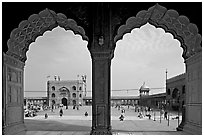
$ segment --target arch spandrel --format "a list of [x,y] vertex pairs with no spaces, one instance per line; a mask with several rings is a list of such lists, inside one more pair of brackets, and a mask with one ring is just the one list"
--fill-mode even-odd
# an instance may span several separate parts
[[29,17],[28,20],[24,20],[19,23],[18,28],[16,28],[12,31],[10,35],[10,39],[7,42],[8,50],[6,54],[10,55],[24,62],[27,60],[26,53],[28,51],[29,47],[30,44],[35,41],[35,40],[38,36],[42,36],[44,32],[49,30],[50,31],[54,28],[58,26],[62,27],[66,30],[71,30],[75,33],[73,34],[78,34],[82,36],[82,39],[87,41],[89,40],[85,33],[84,29],[80,26],[78,26],[76,22],[72,19],[67,19],[67,18],[64,14],[60,13],[56,14],[53,10],[45,9],[38,14],[34,14]]
[[147,11],[143,10],[137,13],[137,15],[133,17],[128,18],[125,24],[120,26],[115,37],[114,38],[114,43],[115,43],[119,40],[121,40],[126,33],[130,33],[134,28],[139,28],[147,23],[149,23],[153,25],[158,28],[159,27],[164,29],[165,31],[170,33],[177,39],[181,42],[181,46],[183,49],[183,53],[182,58],[186,59],[198,52],[202,50],[201,44],[202,38],[200,34],[198,33],[198,29],[196,25],[192,23],[190,23],[189,19],[185,16],[181,15],[175,10],[168,10],[164,7],[159,5],[160,4],[156,4],[156,5],[148,9]]

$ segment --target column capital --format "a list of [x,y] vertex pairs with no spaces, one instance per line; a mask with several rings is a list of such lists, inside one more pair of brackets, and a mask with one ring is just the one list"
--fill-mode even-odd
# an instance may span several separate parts
[[110,51],[90,51],[92,60],[103,60],[110,59],[110,60],[114,57],[114,53],[113,50],[108,50]]
[[15,67],[17,68],[24,69],[25,63],[11,56],[4,53],[3,54],[3,59],[4,63]]
[[194,63],[199,61],[200,59],[202,63],[202,52],[198,52],[197,54],[193,55],[187,59],[185,61],[186,64],[194,64]]

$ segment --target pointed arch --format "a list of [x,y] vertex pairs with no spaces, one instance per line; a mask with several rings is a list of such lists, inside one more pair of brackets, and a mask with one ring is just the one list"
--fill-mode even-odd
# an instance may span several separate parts
[[69,93],[69,89],[66,87],[64,86],[60,88],[59,91],[68,91]]
[[38,14],[34,14],[29,17],[28,20],[23,20],[18,26],[18,28],[15,28],[10,34],[10,38],[7,42],[8,50],[6,53],[7,54],[14,57],[23,62],[27,61],[26,52],[28,51],[29,47],[30,44],[35,41],[35,40],[38,36],[42,36],[44,32],[49,30],[50,31],[54,28],[58,26],[62,27],[66,30],[71,30],[75,33],[73,34],[78,34],[82,36],[82,39],[87,41],[89,40],[85,33],[85,30],[80,26],[78,26],[76,22],[72,19],[67,18],[64,14],[60,13],[56,14],[53,10],[45,9]]
[[114,40],[115,44],[118,40],[121,40],[126,33],[130,33],[134,28],[139,28],[147,23],[149,23],[153,25],[158,28],[159,27],[164,29],[165,31],[170,33],[177,39],[181,42],[181,46],[183,49],[183,53],[182,58],[186,59],[195,54],[198,52],[201,52],[202,49],[201,44],[202,39],[200,34],[198,33],[198,29],[196,25],[192,23],[191,24],[189,20],[186,16],[180,15],[179,15],[177,11],[173,10],[168,10],[164,7],[159,5],[159,4],[154,5],[156,6],[151,7],[147,10],[143,10],[137,13],[137,15],[132,17],[128,18],[125,24],[119,27],[119,28],[115,37],[114,36]]

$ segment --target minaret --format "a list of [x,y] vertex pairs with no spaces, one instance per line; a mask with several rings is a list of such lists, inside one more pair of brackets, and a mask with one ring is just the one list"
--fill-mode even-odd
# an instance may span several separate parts
[[50,90],[49,92],[50,87],[49,89],[50,85],[50,76],[47,76],[47,103],[46,101],[48,107],[49,105],[49,94]]

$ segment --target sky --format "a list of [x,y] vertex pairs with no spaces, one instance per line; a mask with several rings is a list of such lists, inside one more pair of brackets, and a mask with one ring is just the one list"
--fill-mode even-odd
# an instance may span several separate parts
[[[111,90],[122,89],[139,89],[144,82],[148,87],[152,88],[165,87],[165,82],[166,76],[165,71],[168,70],[168,78],[178,75],[185,72],[185,67],[184,60],[182,57],[183,50],[180,46],[180,42],[178,40],[174,39],[172,34],[166,33],[163,29],[154,27],[148,23],[140,28],[133,29],[130,33],[124,35],[123,39],[118,41],[116,44],[116,48],[114,52],[114,58],[112,59],[111,70]],[[25,91],[42,91],[46,91],[46,86],[47,76],[51,76],[51,79],[54,79],[54,75],[60,76],[61,80],[70,80],[77,79],[77,75],[87,75],[87,90],[91,90],[91,81],[92,77],[91,72],[91,57],[87,47],[87,41],[83,41],[81,35],[76,35],[71,31],[66,31],[62,28],[58,27],[50,31],[46,32],[30,45],[30,49],[27,53],[28,58],[26,62],[24,75],[25,85]],[[113,91],[111,95],[138,95],[138,90],[125,90],[123,91]],[[150,90],[150,94],[165,92],[165,89],[159,90]],[[45,92],[34,92],[36,96],[46,96]],[[87,96],[91,96],[91,92],[89,92]],[[34,93],[29,92],[30,96]],[[28,92],[24,94],[27,96]]]

